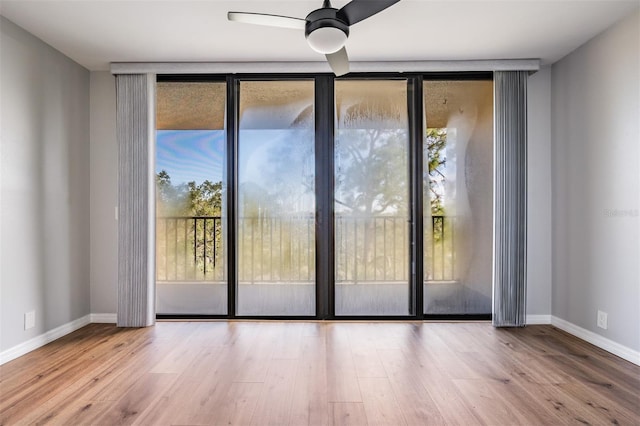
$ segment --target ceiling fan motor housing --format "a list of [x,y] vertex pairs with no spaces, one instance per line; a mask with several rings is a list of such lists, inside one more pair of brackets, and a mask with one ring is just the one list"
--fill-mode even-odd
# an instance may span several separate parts
[[327,54],[331,54],[341,49],[344,45],[349,34],[349,25],[343,20],[339,18],[337,9],[333,8],[321,8],[310,13],[306,18],[305,35],[311,47],[320,53]]

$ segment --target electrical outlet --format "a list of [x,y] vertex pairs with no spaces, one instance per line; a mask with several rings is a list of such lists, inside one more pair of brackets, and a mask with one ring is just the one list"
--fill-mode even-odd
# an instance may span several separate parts
[[35,311],[31,311],[24,314],[24,329],[27,330],[33,328],[35,325]]
[[603,329],[607,329],[608,315],[607,313],[602,311],[598,310],[597,315],[597,325],[598,327]]

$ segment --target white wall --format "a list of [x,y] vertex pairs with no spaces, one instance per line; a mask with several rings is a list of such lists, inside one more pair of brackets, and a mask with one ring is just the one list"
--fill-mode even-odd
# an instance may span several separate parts
[[528,180],[527,201],[528,205],[527,252],[527,316],[541,315],[545,316],[547,321],[551,313],[551,289],[552,285],[551,262],[551,170],[550,159],[551,137],[551,67],[543,67],[540,71],[530,76],[528,82],[528,103],[527,107],[528,117]]
[[91,110],[90,114],[91,132],[90,170],[91,194],[90,201],[91,257],[90,261],[91,277],[91,313],[115,313],[117,305],[117,277],[118,273],[117,256],[118,251],[117,224],[115,217],[115,207],[117,203],[118,186],[117,179],[117,159],[118,149],[116,137],[116,117],[115,78],[108,72],[91,72],[90,85]]
[[[629,17],[595,38],[552,66],[552,143],[551,152],[553,201],[552,205],[553,223],[553,291],[552,295],[554,316],[636,351],[640,351],[640,145],[639,120],[640,112],[640,11]],[[596,328],[596,316],[599,309],[608,313],[608,330]]]
[[[4,18],[0,16],[0,87],[1,91],[0,212],[0,278],[0,352],[90,313],[89,294],[89,72],[85,69]],[[36,311],[35,327],[24,331],[24,312]]]

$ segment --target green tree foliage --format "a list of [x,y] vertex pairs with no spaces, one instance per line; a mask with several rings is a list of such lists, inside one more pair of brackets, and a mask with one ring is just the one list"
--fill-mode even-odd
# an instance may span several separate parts
[[445,179],[444,170],[443,170],[446,165],[446,159],[444,151],[447,141],[447,128],[431,128],[427,130],[424,144],[427,155],[428,169],[424,172],[423,184],[425,188],[429,188],[429,198],[432,216],[445,216],[443,201],[444,194],[443,183]]
[[220,220],[190,219],[194,217],[220,217],[222,210],[222,182],[212,182],[207,180],[197,185],[195,181],[176,185],[172,184],[170,175],[163,169],[156,176],[156,202],[158,221],[156,239],[158,258],[157,272],[159,279],[172,280],[209,280],[222,279],[224,268],[216,268],[222,260],[222,224]]
[[[400,213],[406,210],[408,193],[407,186],[408,182],[407,167],[407,156],[405,143],[406,134],[405,130],[389,130],[367,129],[345,131],[342,136],[347,142],[337,148],[340,155],[339,173],[337,177],[338,187],[337,202],[351,210],[355,215],[376,215],[388,212]],[[425,136],[426,168],[423,181],[424,187],[429,189],[429,199],[432,216],[444,215],[444,169],[446,165],[445,149],[447,142],[447,128],[440,129],[428,129]]]
[[197,185],[195,181],[177,185],[173,185],[169,175],[164,169],[156,175],[157,205],[158,217],[181,216],[220,216],[222,209],[222,182],[212,182],[207,180]]
[[196,216],[221,216],[222,200],[222,182],[216,182],[214,183],[208,180],[206,180],[197,186],[194,181],[187,183],[187,191],[189,203],[188,206],[190,213]]

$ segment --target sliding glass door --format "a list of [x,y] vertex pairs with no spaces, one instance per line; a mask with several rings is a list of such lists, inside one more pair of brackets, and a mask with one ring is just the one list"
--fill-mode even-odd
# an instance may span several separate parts
[[410,315],[409,264],[409,141],[407,99],[407,80],[340,80],[335,83],[335,199],[334,203],[335,221],[335,315],[354,316]]
[[157,84],[156,185],[156,313],[168,315],[227,315],[226,202],[226,135],[225,128],[226,84],[222,82],[161,82]]
[[258,77],[252,76],[166,77],[157,84],[156,207],[157,214],[156,241],[157,314],[173,316],[320,318],[423,318],[491,315],[492,299],[493,100],[490,74],[454,77],[425,75],[359,76],[336,79],[331,75]]
[[423,91],[426,129],[423,142],[423,162],[424,286],[424,313],[428,315],[490,315],[492,306],[493,168],[493,83],[489,80],[452,81],[448,80],[424,81]]
[[315,247],[315,227],[314,84],[314,80],[241,81],[239,87],[240,92],[239,105],[237,209],[237,314],[241,316],[315,316]]

